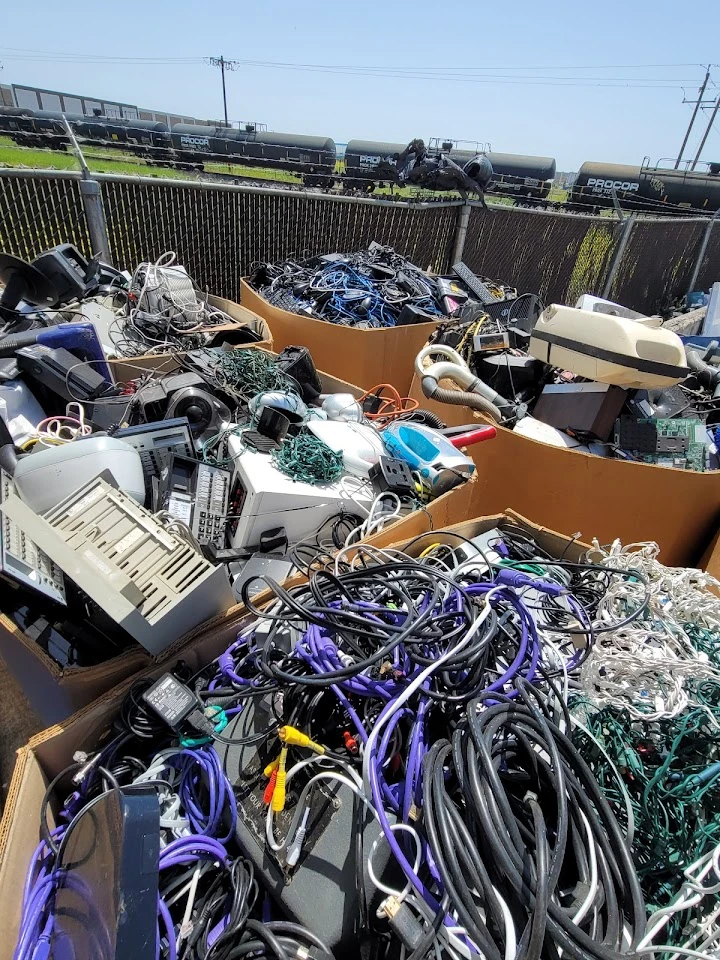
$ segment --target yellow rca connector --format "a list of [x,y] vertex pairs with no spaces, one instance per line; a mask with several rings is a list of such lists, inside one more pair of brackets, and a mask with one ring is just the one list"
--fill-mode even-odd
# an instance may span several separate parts
[[279,764],[279,757],[277,757],[267,765],[264,769],[264,776],[269,779],[278,768]]
[[278,760],[278,767],[272,774],[276,776],[275,787],[273,793],[271,806],[273,813],[278,813],[284,811],[286,796],[286,773],[287,747],[283,747]]
[[289,725],[285,725],[279,729],[278,734],[281,741],[288,746],[293,746],[305,748],[310,750],[317,754],[322,755],[326,753],[326,748],[310,739],[306,734]]

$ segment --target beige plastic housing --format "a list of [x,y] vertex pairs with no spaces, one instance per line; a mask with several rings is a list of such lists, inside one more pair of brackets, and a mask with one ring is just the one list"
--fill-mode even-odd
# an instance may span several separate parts
[[541,314],[532,333],[529,346],[530,355],[553,366],[597,382],[628,388],[649,389],[671,386],[689,376],[684,348],[678,335],[659,326],[660,318],[631,319],[553,304]]
[[1,506],[3,514],[12,521],[69,577],[150,653],[157,654],[195,626],[232,606],[234,601],[224,565],[215,567],[190,545],[163,527],[150,512],[100,478],[96,478],[45,514],[37,514],[17,496],[11,496]]

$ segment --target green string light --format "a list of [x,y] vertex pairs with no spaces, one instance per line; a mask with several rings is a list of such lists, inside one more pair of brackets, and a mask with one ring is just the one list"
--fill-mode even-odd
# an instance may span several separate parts
[[221,354],[217,374],[218,380],[244,396],[251,397],[263,392],[277,390],[298,393],[298,384],[278,367],[273,357],[259,350],[251,349],[225,351]]
[[322,441],[309,432],[303,431],[296,436],[285,440],[277,451],[272,454],[273,461],[279,470],[294,480],[317,485],[326,485],[338,480],[344,471],[342,454],[334,451]]

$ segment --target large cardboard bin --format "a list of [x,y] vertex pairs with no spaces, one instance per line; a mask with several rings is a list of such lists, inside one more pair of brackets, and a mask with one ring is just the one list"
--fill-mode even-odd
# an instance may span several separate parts
[[[3,905],[3,936],[0,940],[0,960],[11,960],[17,938],[26,870],[38,841],[40,807],[47,785],[61,770],[72,762],[74,751],[93,748],[112,721],[134,678],[125,681],[67,720],[38,734],[19,750],[0,828],[0,901]],[[238,606],[223,618],[211,621],[184,642],[173,646],[141,675],[156,678],[171,667],[181,657],[192,671],[198,670],[223,652],[247,620],[247,610]],[[503,514],[463,522],[451,528],[471,538],[508,520],[529,529],[545,549],[571,560],[577,559],[587,546],[572,538],[539,527],[510,511]],[[392,544],[401,550],[414,536],[396,526],[383,532],[383,540],[391,539],[390,529],[401,535]]]
[[[43,724],[55,723],[67,717],[122,681],[149,667],[155,660],[140,646],[135,644],[120,654],[98,665],[85,667],[62,667],[38,645],[32,635],[24,632],[2,611],[4,592],[0,599],[0,654],[25,693]],[[409,514],[385,529],[384,534],[394,539],[457,522],[471,515],[474,483],[470,482],[445,494],[422,509]],[[358,397],[364,392],[357,386],[320,372],[324,392],[346,392]],[[159,376],[169,372],[167,365],[170,357],[147,358],[144,368]],[[117,375],[119,379],[130,379],[139,375],[133,368],[135,361],[117,361]],[[197,628],[179,641],[182,645],[208,624]],[[234,616],[239,608],[234,606],[227,613]],[[223,615],[207,624],[223,622]]]
[[[624,544],[639,541],[655,541],[660,545],[662,562],[671,565],[696,566],[720,526],[720,472],[700,473],[600,457],[552,446],[517,434],[498,426],[496,438],[469,451],[478,468],[472,508],[486,514],[509,506],[551,528],[577,531],[586,538],[597,537],[603,544],[619,537]],[[423,394],[419,378],[414,377],[409,394],[450,425],[492,421],[468,408],[429,400]]]
[[437,326],[435,322],[369,330],[360,330],[297,314],[275,307],[262,298],[243,278],[241,282],[241,303],[266,321],[271,331],[275,351],[280,352],[288,345],[306,346],[310,350],[317,367],[360,386],[365,390],[384,383],[393,385],[402,395],[406,395],[412,381],[414,358]]

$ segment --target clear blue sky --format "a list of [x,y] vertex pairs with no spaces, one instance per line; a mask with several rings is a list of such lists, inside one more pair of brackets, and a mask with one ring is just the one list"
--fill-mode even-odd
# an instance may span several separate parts
[[[96,5],[33,0],[7,5],[2,16],[0,83],[23,83],[135,103],[141,106],[202,117],[222,117],[220,72],[202,63],[98,62],[100,58],[200,58],[214,54],[245,61],[337,66],[345,73],[243,65],[227,79],[230,120],[260,120],[276,131],[329,135],[339,142],[354,138],[400,141],[435,136],[490,141],[494,150],[555,156],[560,170],[577,169],[584,159],[639,163],[647,153],[653,160],[676,155],[690,115],[681,87],[694,97],[704,73],[701,63],[719,61],[720,5],[716,0],[696,0],[691,4],[610,0],[592,4],[560,0],[545,5],[527,0],[487,4],[444,0],[368,0],[319,3],[278,0],[252,4],[182,0],[158,4],[138,0]],[[720,159],[720,116],[703,155],[705,159]],[[9,46],[67,54],[67,59],[29,59]],[[585,85],[570,86],[555,78],[570,78]],[[596,77],[620,86],[594,86]],[[423,77],[411,80],[402,75],[413,71]],[[477,82],[490,76],[507,82]],[[714,79],[720,86],[720,67],[714,69]]]

